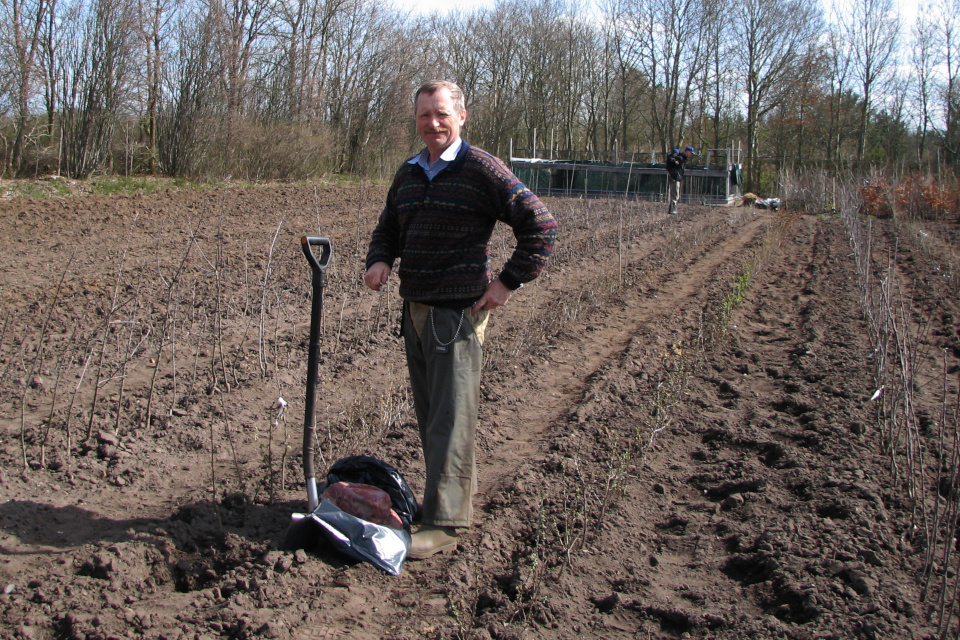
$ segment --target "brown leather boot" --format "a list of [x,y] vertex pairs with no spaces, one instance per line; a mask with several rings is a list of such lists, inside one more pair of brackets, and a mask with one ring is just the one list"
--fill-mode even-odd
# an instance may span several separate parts
[[426,559],[438,553],[444,554],[451,553],[456,550],[458,538],[455,528],[451,527],[440,527],[429,525],[424,525],[411,536],[411,546],[407,556],[411,559]]

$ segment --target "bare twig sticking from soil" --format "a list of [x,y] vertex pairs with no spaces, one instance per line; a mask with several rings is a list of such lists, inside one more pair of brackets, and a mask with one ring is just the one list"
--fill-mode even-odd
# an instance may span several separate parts
[[39,460],[41,467],[47,467],[46,450],[52,428],[55,421],[57,400],[64,371],[68,368],[68,362],[72,358],[77,342],[77,337],[82,323],[78,316],[73,329],[64,349],[58,357],[55,369],[56,373],[53,388],[53,392],[50,404],[50,410],[46,420],[39,446],[40,451]]
[[49,323],[60,297],[64,282],[76,254],[76,249],[65,265],[53,297],[48,307],[47,313],[41,327],[35,354],[25,378],[20,399],[20,440],[23,471],[27,470],[29,466],[28,461],[26,435],[27,427],[25,415],[27,395],[29,389],[33,383],[33,379],[40,367],[43,359],[44,341]]
[[[164,315],[161,319],[161,323],[154,369],[150,380],[143,425],[149,427],[152,422],[152,407],[157,377],[161,367],[163,352],[168,340],[168,331],[172,341],[172,335],[175,331],[175,315],[179,306],[179,300],[181,279],[188,260],[196,241],[196,237],[203,225],[202,216],[197,222],[189,237],[183,256],[178,267],[169,280],[167,287]],[[161,279],[166,280],[162,275],[161,271]]]
[[[924,548],[923,599],[931,598],[941,638],[949,637],[959,624],[957,605],[960,594],[960,583],[948,580],[949,575],[960,572],[960,558],[953,549],[960,503],[957,481],[960,442],[956,412],[940,411],[936,441],[926,436],[919,409],[921,376],[935,381],[938,375],[927,368],[934,359],[929,351],[929,321],[915,307],[911,295],[912,284],[906,281],[898,267],[898,250],[891,252],[878,274],[875,265],[877,260],[872,254],[873,235],[871,222],[858,215],[857,208],[850,206],[842,211],[856,262],[863,310],[871,332],[876,389],[871,399],[876,403],[882,446],[889,458],[891,473],[900,483],[913,505],[913,530],[905,532],[905,537]],[[947,367],[939,373],[943,408],[957,404],[958,399],[949,397]],[[929,468],[937,468],[937,487],[931,492],[927,475]]]
[[281,218],[268,250],[266,264],[264,271],[260,294],[259,324],[258,341],[258,360],[262,375],[266,375],[267,371],[267,364],[264,355],[265,346],[266,304],[266,296],[271,275],[271,269],[274,253],[274,249],[285,219]]

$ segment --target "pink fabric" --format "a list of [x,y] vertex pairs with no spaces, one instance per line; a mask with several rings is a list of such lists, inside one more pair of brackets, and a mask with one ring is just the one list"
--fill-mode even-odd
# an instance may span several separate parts
[[392,507],[392,501],[386,491],[370,485],[342,482],[338,482],[327,488],[320,499],[329,499],[332,503],[345,512],[373,523],[398,529],[403,529],[403,523]]

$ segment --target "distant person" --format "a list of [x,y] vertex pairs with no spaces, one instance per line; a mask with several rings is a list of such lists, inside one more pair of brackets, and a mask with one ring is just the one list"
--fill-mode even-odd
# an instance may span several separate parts
[[[453,82],[431,81],[419,88],[415,95],[415,125],[426,148],[401,165],[388,192],[385,205],[372,236],[366,260],[365,284],[377,291],[386,283],[398,258],[399,294],[404,299],[402,332],[426,471],[421,528],[413,533],[408,558],[421,559],[457,549],[458,529],[472,525],[472,496],[476,489],[475,435],[478,417],[483,338],[490,311],[507,303],[513,292],[538,276],[552,253],[558,225],[546,206],[498,158],[470,145],[459,136],[467,117],[462,90]],[[490,237],[498,221],[511,226],[516,240],[515,250],[493,278],[489,257]]]
[[680,198],[682,182],[684,177],[685,167],[686,161],[691,157],[696,156],[695,150],[693,146],[688,146],[682,153],[677,149],[673,149],[666,159],[666,166],[668,174],[668,183],[669,215],[677,215],[677,205]]

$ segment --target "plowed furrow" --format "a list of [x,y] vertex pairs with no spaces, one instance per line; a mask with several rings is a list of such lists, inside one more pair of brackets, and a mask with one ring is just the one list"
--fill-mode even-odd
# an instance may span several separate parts
[[[494,388],[497,401],[483,405],[481,421],[493,427],[491,453],[481,463],[481,488],[499,486],[497,479],[505,476],[530,454],[542,448],[538,440],[551,425],[563,421],[581,404],[589,401],[590,382],[604,368],[621,360],[623,353],[632,340],[649,340],[671,324],[671,317],[699,312],[698,297],[717,270],[742,256],[763,232],[770,219],[761,216],[744,219],[742,225],[731,233],[694,245],[687,245],[683,254],[675,257],[669,265],[659,265],[661,273],[653,282],[646,281],[645,286],[621,289],[617,297],[604,306],[599,318],[589,318],[566,327],[547,348],[545,357],[534,362],[532,358],[523,359],[524,375],[537,383],[535,392],[519,394],[511,390],[508,377],[486,383]],[[602,332],[598,331],[596,323],[602,324]]]

